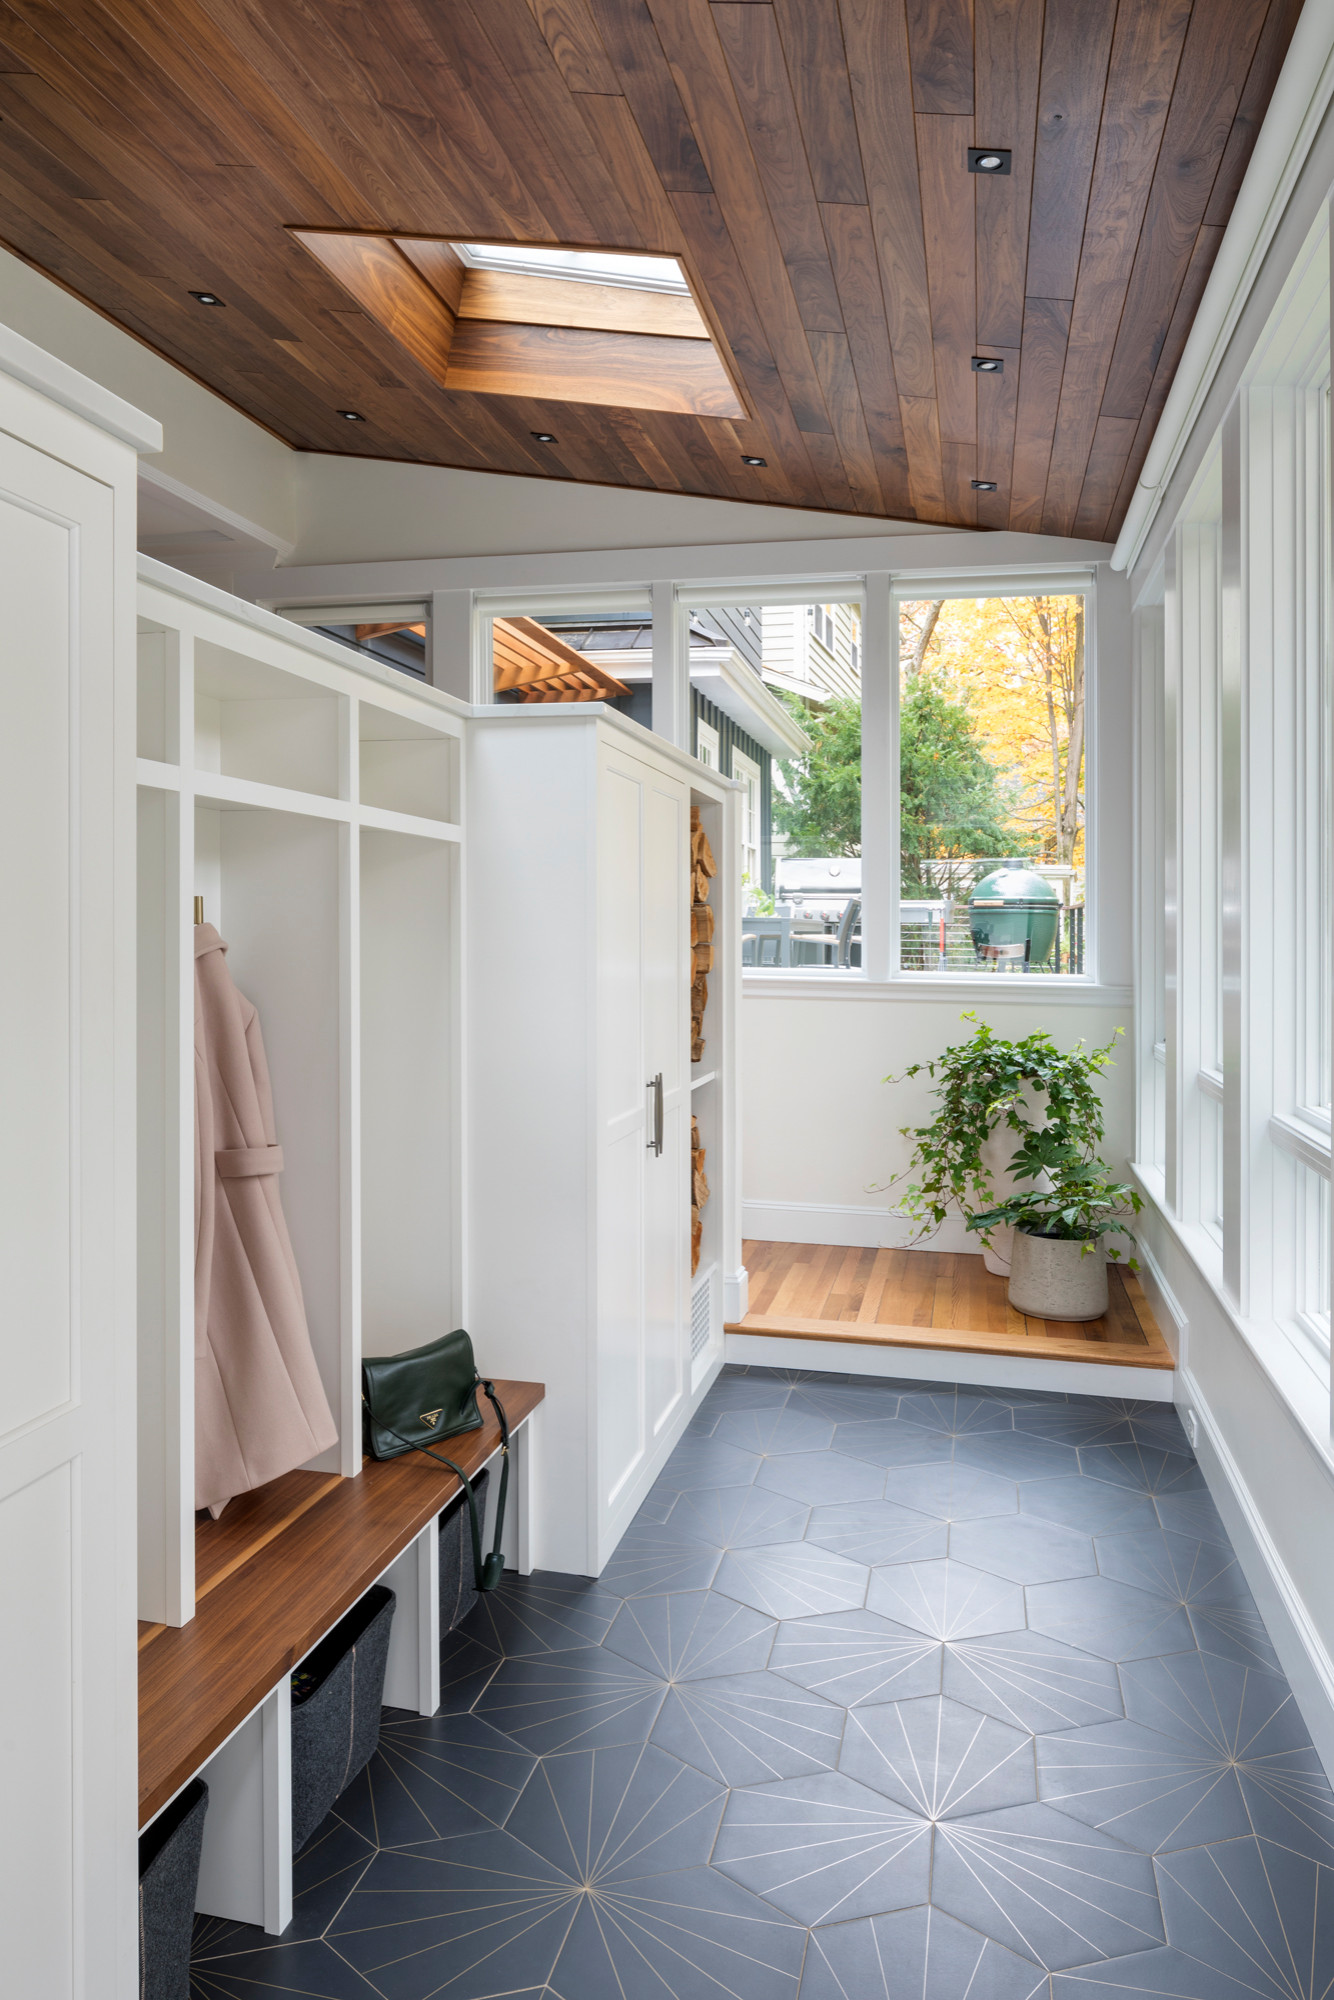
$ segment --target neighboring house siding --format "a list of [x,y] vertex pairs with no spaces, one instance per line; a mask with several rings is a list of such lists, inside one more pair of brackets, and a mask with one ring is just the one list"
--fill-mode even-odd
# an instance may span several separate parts
[[853,647],[861,639],[858,607],[839,604],[828,608],[833,642],[827,645],[812,629],[809,609],[806,605],[766,607],[763,612],[763,659],[765,676],[817,699],[830,696],[860,697],[860,664]]
[[766,892],[773,890],[772,798],[772,759],[770,753],[738,726],[734,720],[708,701],[692,688],[692,748],[696,747],[693,726],[701,721],[718,732],[721,774],[733,776],[732,751],[734,747],[756,764],[761,772],[760,823],[761,885]]

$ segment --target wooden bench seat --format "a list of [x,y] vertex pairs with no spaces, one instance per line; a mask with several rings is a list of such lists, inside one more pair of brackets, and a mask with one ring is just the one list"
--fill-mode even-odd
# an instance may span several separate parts
[[[139,1659],[140,1826],[152,1818],[459,1491],[458,1479],[416,1452],[386,1463],[366,1462],[359,1478],[298,1471],[230,1504],[221,1519],[198,1524],[196,1615],[185,1627],[142,1626]],[[498,1449],[500,1431],[485,1399],[483,1428],[449,1440],[441,1447],[471,1477]],[[522,1424],[545,1397],[541,1384],[496,1381],[512,1430]]]

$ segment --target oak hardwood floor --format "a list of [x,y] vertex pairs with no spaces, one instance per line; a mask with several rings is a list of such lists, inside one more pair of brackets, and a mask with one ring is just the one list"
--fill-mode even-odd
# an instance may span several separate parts
[[1025,1355],[1167,1369],[1175,1364],[1136,1277],[1114,1265],[1109,1269],[1110,1311],[1101,1319],[1085,1323],[1046,1321],[1025,1316],[1008,1305],[1006,1280],[986,1272],[981,1255],[747,1241],[743,1249],[750,1280],[750,1311],[727,1331],[767,1335],[796,1334],[810,1338]]

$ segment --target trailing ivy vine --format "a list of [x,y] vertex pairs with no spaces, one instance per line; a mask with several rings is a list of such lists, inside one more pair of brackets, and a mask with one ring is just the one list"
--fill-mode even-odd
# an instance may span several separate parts
[[[1120,1028],[1105,1047],[1091,1048],[1081,1040],[1073,1050],[1062,1052],[1044,1030],[1014,1042],[999,1036],[970,1012],[960,1017],[975,1024],[968,1039],[883,1081],[900,1083],[926,1073],[934,1082],[938,1109],[929,1125],[899,1128],[914,1146],[909,1166],[888,1185],[907,1183],[900,1197],[900,1210],[911,1220],[910,1243],[919,1243],[933,1236],[953,1209],[970,1218],[996,1210],[997,1194],[981,1149],[994,1130],[1006,1127],[1017,1136],[1016,1163],[1036,1130],[1069,1161],[1093,1164],[1105,1130],[1099,1082],[1112,1061]],[[1036,1125],[1029,1113],[1027,1095],[1030,1091],[1044,1101]]]

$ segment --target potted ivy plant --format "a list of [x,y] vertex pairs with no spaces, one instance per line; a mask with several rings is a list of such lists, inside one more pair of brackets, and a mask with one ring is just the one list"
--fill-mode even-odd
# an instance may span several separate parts
[[[1058,1123],[1028,1130],[1008,1166],[1012,1180],[1033,1185],[1016,1188],[991,1210],[974,1213],[965,1221],[968,1230],[983,1233],[1007,1223],[1014,1231],[1008,1301],[1016,1311],[1047,1320],[1084,1321],[1100,1318],[1108,1308],[1107,1262],[1120,1260],[1120,1247],[1105,1241],[1108,1236],[1126,1234],[1124,1216],[1141,1211],[1141,1198],[1131,1186],[1113,1180],[1106,1162],[1078,1147]],[[1132,1256],[1127,1267],[1139,1268]]]
[[1006,1135],[1021,1144],[1035,1128],[1058,1131],[1082,1157],[1093,1158],[1103,1138],[1103,1113],[1099,1085],[1121,1031],[1104,1047],[1090,1048],[1082,1042],[1063,1052],[1044,1030],[1014,1041],[1001,1037],[971,1012],[960,1018],[973,1024],[971,1035],[929,1062],[913,1064],[890,1083],[928,1075],[934,1083],[938,1109],[928,1124],[900,1129],[913,1148],[909,1166],[890,1185],[906,1182],[899,1206],[910,1222],[909,1245],[921,1244],[934,1236],[952,1211],[969,1218],[987,1213],[998,1218],[976,1229],[989,1270],[1008,1276],[1011,1229],[999,1214],[996,1175],[1005,1170]]

